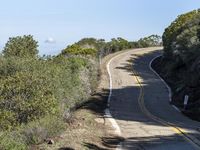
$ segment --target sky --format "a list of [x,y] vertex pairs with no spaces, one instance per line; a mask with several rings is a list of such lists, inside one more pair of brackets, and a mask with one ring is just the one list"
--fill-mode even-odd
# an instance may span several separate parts
[[46,54],[47,55],[55,55],[57,54],[68,45],[73,43],[85,37],[89,37],[102,38],[108,40],[115,37],[122,37],[130,41],[137,40],[140,38],[154,34],[162,35],[166,27],[180,14],[196,9],[200,8],[200,0],[16,0],[2,0],[0,7],[0,50],[2,50],[9,37],[20,36],[29,34],[33,35],[35,40],[39,41],[39,47],[40,55]]

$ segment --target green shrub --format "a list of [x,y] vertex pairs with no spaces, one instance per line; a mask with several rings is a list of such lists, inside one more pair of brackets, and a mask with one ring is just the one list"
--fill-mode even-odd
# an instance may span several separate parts
[[[80,105],[85,102],[97,86],[98,63],[95,57],[89,57],[86,55],[96,55],[96,50],[92,49],[81,49],[80,53],[76,53],[68,57],[60,55],[56,57],[40,58],[35,58],[15,56],[14,55],[0,56],[0,133],[0,149],[27,149],[32,144],[37,144],[44,141],[47,138],[59,134],[66,126],[64,121],[69,118],[72,109]],[[85,56],[80,56],[82,53]]]
[[166,28],[162,38],[163,38],[164,54],[168,59],[174,59],[173,55],[174,56],[179,55],[186,55],[183,53],[187,53],[187,50],[191,49],[198,41],[197,40],[197,30],[199,23],[200,10],[197,11],[195,10],[178,16],[176,20],[172,22],[170,26]]
[[88,55],[95,56],[97,54],[97,50],[93,48],[83,48],[80,46],[76,44],[72,44],[74,45],[69,46],[61,52],[63,53],[61,54],[66,55]]
[[5,132],[1,134],[0,137],[0,149],[3,150],[27,150],[28,148],[27,144],[25,143],[24,138],[19,132]]
[[[40,75],[32,73],[26,72],[17,72],[16,74],[0,81],[0,95],[1,93],[0,102],[0,106],[1,112],[10,112],[4,114],[8,114],[10,115],[1,116],[6,120],[10,120],[10,118],[14,118],[16,120],[11,120],[11,122],[18,123],[26,123],[32,120],[37,119],[48,114],[55,114],[57,110],[57,102],[51,88],[51,85],[49,79],[41,74]],[[0,124],[1,129],[6,126],[5,125],[4,121],[1,121]]]
[[1,108],[0,111],[0,126],[1,130],[6,129],[6,130],[10,130],[12,127],[17,125],[16,117],[17,117],[15,113],[9,110],[6,110]]
[[49,137],[51,137],[59,135],[66,127],[66,126],[62,117],[53,115],[51,116],[45,116],[44,118],[37,120],[33,122],[31,122],[25,125],[23,125],[16,131],[23,137],[24,137],[25,142],[27,145],[38,144],[42,142]]
[[32,35],[25,35],[23,36],[12,37],[10,38],[9,39],[4,48],[3,51],[4,56],[8,57],[12,56],[23,57],[34,57],[34,59],[37,55],[38,53],[37,46],[38,48],[38,42],[34,40]]
[[49,116],[45,116],[44,118],[33,121],[28,123],[29,124],[24,124],[20,126],[13,131],[5,132],[1,132],[0,137],[0,149],[3,150],[26,150],[30,148],[32,146],[30,145],[35,145],[39,144],[43,142],[49,137],[51,137],[59,135],[66,129],[66,125],[62,117],[57,116],[53,115]]
[[[81,57],[71,57],[67,58],[62,56],[60,56],[53,59],[44,60],[42,59],[38,60],[34,59],[23,59],[15,57],[3,58],[0,59],[0,91],[1,95],[0,97],[1,121],[0,123],[1,129],[11,129],[10,125],[13,126],[18,125],[16,124],[26,123],[33,120],[38,119],[48,114],[62,114],[85,101],[94,89],[96,85],[97,77],[97,73],[98,67],[96,61],[91,59],[91,60]],[[59,112],[57,111],[59,107]]]

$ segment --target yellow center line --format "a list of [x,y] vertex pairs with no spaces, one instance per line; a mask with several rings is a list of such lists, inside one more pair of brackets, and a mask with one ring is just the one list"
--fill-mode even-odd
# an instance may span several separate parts
[[183,138],[194,146],[200,149],[199,141],[198,143],[193,140],[184,129],[181,128],[176,126],[176,125],[161,119],[155,116],[148,111],[145,105],[144,100],[144,89],[141,83],[139,77],[138,79],[139,74],[135,71],[133,69],[133,73],[136,80],[139,85],[140,89],[140,93],[138,99],[138,101],[140,108],[145,115],[147,115],[147,116],[155,121],[160,123],[166,126],[171,128],[171,130],[172,130],[178,134],[179,135],[183,137],[185,137]]

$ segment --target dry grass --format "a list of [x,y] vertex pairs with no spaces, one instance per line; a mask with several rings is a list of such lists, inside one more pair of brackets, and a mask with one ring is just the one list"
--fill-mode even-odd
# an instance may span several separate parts
[[51,145],[44,143],[36,147],[33,148],[36,149],[55,150],[61,149],[65,149],[69,148],[77,150],[90,149],[89,145],[91,144],[102,149],[106,147],[103,147],[101,137],[104,137],[106,134],[106,127],[104,121],[104,119],[98,119],[99,122],[95,121],[95,119],[101,117],[96,114],[94,114],[91,110],[85,109],[80,109],[75,112],[75,113],[73,117],[69,123],[67,123],[67,129],[63,134],[58,137],[51,138],[55,141],[55,143]]
[[67,129],[60,136],[52,138],[55,142],[54,144],[50,145],[46,143],[33,147],[32,150],[88,150],[92,149],[95,150],[110,150],[115,149],[117,145],[121,139],[113,134],[113,130],[111,125],[109,121],[104,117],[104,110],[106,106],[108,91],[104,90],[109,86],[108,77],[106,69],[106,65],[109,60],[114,56],[122,52],[117,53],[106,56],[102,61],[101,70],[101,80],[98,88],[95,95],[91,97],[88,103],[87,103],[81,108],[74,112],[73,116],[70,122],[66,123]]

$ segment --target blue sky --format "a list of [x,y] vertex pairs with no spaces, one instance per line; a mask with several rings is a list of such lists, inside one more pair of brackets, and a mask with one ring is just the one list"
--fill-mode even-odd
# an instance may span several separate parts
[[38,40],[40,45],[39,49],[41,54],[56,54],[58,53],[69,44],[77,41],[84,37],[88,37],[103,38],[108,40],[114,37],[122,37],[131,40],[136,40],[147,35],[156,34],[162,35],[164,30],[178,15],[195,9],[200,8],[200,0],[131,0],[16,0],[18,1],[11,0],[1,1],[0,10],[1,10],[0,17],[0,48],[2,48],[9,37],[18,36],[16,35],[32,34],[36,40]]

